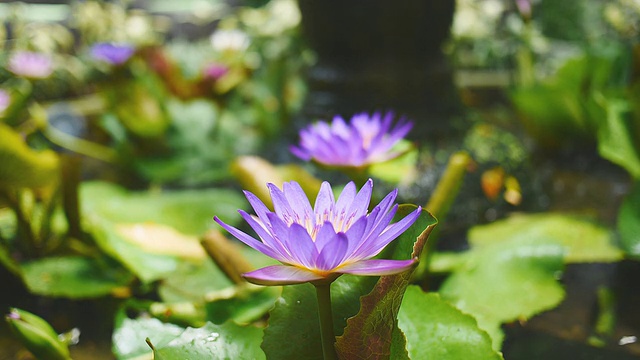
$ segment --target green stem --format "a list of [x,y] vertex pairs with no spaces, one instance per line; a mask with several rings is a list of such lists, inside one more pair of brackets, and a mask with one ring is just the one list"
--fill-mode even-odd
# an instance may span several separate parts
[[[436,217],[439,221],[443,221],[450,209],[453,202],[458,194],[468,167],[472,161],[471,157],[464,151],[460,151],[451,155],[448,162],[446,170],[440,179],[425,208]],[[437,243],[437,228],[436,232],[431,234],[430,238],[423,249],[418,267],[414,273],[413,277],[420,282],[421,286],[426,290],[428,282],[428,273],[431,257]]]
[[331,305],[330,287],[331,283],[325,284],[315,284],[318,304],[319,317],[321,332],[321,336],[324,360],[335,360],[337,359],[334,345],[335,339],[333,328],[333,321]]

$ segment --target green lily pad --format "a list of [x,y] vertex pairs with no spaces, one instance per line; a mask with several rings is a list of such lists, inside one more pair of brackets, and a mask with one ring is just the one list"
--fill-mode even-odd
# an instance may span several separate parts
[[206,256],[199,243],[197,237],[205,232],[213,223],[212,217],[217,214],[231,223],[239,219],[236,209],[240,208],[246,203],[240,195],[227,191],[213,190],[155,193],[130,193],[119,187],[106,183],[93,182],[82,185],[81,192],[85,227],[94,237],[97,243],[105,252],[119,261],[145,283],[167,277],[177,271],[179,266],[186,260],[199,264],[206,260]]
[[239,359],[254,360],[261,360],[266,358],[259,345],[262,337],[262,330],[256,327],[250,326],[243,327],[230,322],[220,325],[216,325],[209,323],[200,328],[187,328],[182,334],[165,345],[156,345],[153,335],[149,338],[154,347],[154,359],[159,360],[188,359],[193,360]]
[[73,257],[54,257],[37,260],[22,264],[24,282],[33,294],[55,297],[80,298],[93,298],[107,295],[120,288],[128,286],[133,280],[131,274],[106,259],[99,260],[75,256]]
[[199,236],[214,225],[213,216],[216,215],[232,225],[241,219],[236,210],[246,207],[246,201],[243,196],[235,192],[219,189],[155,192],[129,192],[120,187],[104,182],[87,182],[82,185],[80,194],[82,201],[83,211],[91,214],[95,214],[114,223],[125,224],[152,222],[169,226],[184,234],[189,235]]
[[263,317],[274,305],[275,301],[281,296],[281,287],[261,287],[248,284],[245,286],[238,286],[230,288],[213,293],[207,295],[205,307],[208,320],[214,323],[219,324],[223,323],[230,319],[240,324],[248,324]]
[[632,257],[640,260],[640,182],[635,184],[634,189],[627,196],[623,202],[618,215],[617,225],[621,240],[621,244],[625,251]]
[[472,316],[465,314],[441,298],[438,294],[430,293],[424,293],[418,286],[409,286],[406,290],[398,316],[399,327],[406,337],[408,353],[411,359],[465,360],[469,359],[480,360],[502,360],[501,354],[493,350],[490,336],[478,327],[476,321]]
[[468,253],[465,265],[460,267],[446,279],[439,291],[442,297],[449,301],[461,310],[477,318],[479,326],[490,334],[493,340],[494,349],[499,349],[504,335],[500,329],[500,324],[518,320],[525,320],[536,314],[557,306],[564,297],[564,290],[557,280],[558,274],[562,271],[565,247],[547,239],[529,239],[521,238],[517,241],[503,242],[483,246]]
[[538,214],[516,215],[509,218],[486,225],[472,227],[468,234],[469,243],[474,247],[479,247],[510,242],[517,242],[554,241],[566,248],[565,262],[569,263],[592,262],[613,262],[622,260],[623,252],[614,245],[611,233],[608,229],[588,221],[573,216],[555,213]]
[[173,273],[168,275],[162,280],[158,289],[159,294],[162,300],[166,302],[178,302],[187,301],[204,303],[206,294],[227,288],[233,285],[229,279],[224,274],[211,260],[208,259],[202,263],[196,264],[185,262],[178,264],[176,269]]

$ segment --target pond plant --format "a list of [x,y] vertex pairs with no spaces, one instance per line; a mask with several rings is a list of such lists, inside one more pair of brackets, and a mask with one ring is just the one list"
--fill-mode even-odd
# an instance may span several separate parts
[[[211,2],[149,1],[142,10],[126,2],[85,1],[67,4],[1,3],[0,77],[0,277],[5,287],[0,296],[6,321],[0,329],[0,356],[45,359],[410,359],[530,359],[562,354],[564,349],[540,346],[518,353],[518,331],[540,332],[545,316],[562,318],[566,307],[587,308],[580,329],[566,321],[551,330],[554,339],[570,342],[576,358],[635,358],[639,352],[637,315],[619,316],[637,297],[627,275],[594,284],[593,274],[581,272],[590,266],[602,266],[608,274],[637,269],[640,256],[640,155],[637,97],[637,19],[626,15],[640,8],[625,0],[587,5],[549,1],[458,1],[449,52],[451,63],[463,73],[510,71],[510,80],[496,106],[479,105],[468,88],[461,89],[465,111],[451,116],[451,127],[462,124],[450,138],[414,136],[423,118],[410,118],[397,110],[363,108],[355,112],[306,119],[302,110],[307,89],[304,74],[318,58],[300,33],[302,0]],[[615,42],[585,35],[577,19],[559,23],[553,14],[580,8],[583,22],[605,14],[599,24]],[[549,194],[568,188],[577,168],[588,181],[577,185],[566,204]],[[577,277],[593,286],[576,296],[571,280]],[[563,57],[548,49],[569,44],[574,51]],[[578,209],[570,206],[580,193],[584,202]],[[560,45],[553,40],[559,33],[566,37]]]

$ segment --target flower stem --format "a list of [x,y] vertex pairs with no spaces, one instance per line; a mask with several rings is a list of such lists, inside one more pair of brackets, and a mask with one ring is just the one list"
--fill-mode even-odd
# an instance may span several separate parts
[[331,305],[330,287],[331,283],[325,284],[315,284],[318,304],[319,317],[321,332],[321,336],[324,360],[335,360],[337,359],[334,346],[335,338],[333,327],[333,321]]

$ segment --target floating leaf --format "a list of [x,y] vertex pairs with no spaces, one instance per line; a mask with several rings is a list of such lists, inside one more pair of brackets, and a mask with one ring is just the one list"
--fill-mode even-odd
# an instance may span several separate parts
[[219,189],[154,192],[128,192],[122,188],[105,182],[85,182],[81,188],[81,197],[84,212],[95,214],[112,222],[127,224],[152,222],[169,226],[184,234],[200,236],[214,224],[212,218],[214,214],[226,219],[233,223],[241,219],[236,209],[245,207],[246,203],[244,197],[235,192]]
[[166,302],[179,302],[186,301],[204,303],[205,296],[209,293],[221,290],[229,287],[233,285],[231,282],[213,262],[207,259],[207,260],[197,264],[186,262],[179,263],[176,270],[164,277],[159,286],[158,291],[162,300]]
[[[148,282],[166,277],[178,270],[178,266],[187,258],[200,263],[205,260],[205,256],[196,237],[203,234],[213,223],[212,216],[216,214],[232,219],[239,219],[236,209],[243,206],[245,202],[241,196],[232,192],[219,190],[212,190],[152,193],[130,193],[119,187],[107,183],[92,182],[83,184],[81,191],[86,229],[92,234],[101,249],[119,261],[144,282]],[[137,234],[138,230],[145,234]]]
[[499,349],[503,336],[500,328],[500,324],[517,320],[525,320],[542,311],[550,309],[558,305],[564,297],[564,291],[556,278],[563,268],[564,247],[556,242],[543,239],[521,239],[517,241],[505,241],[480,247],[468,253],[465,266],[461,266],[445,280],[439,291],[443,298],[451,302],[461,310],[476,317],[481,328],[488,332],[492,336],[494,349]]
[[149,338],[154,347],[154,359],[159,360],[188,359],[193,360],[240,359],[253,360],[267,359],[259,346],[262,336],[262,330],[256,327],[250,326],[243,327],[230,322],[220,325],[216,325],[209,323],[200,328],[187,328],[181,335],[165,345],[156,345],[153,335]]
[[480,247],[495,244],[519,242],[552,241],[564,246],[566,250],[565,261],[569,263],[590,262],[614,262],[622,259],[622,251],[613,245],[613,240],[609,230],[593,223],[573,216],[553,213],[545,213],[541,214],[515,215],[504,220],[494,222],[488,225],[476,226],[470,230],[468,236],[470,244],[474,247]]
[[83,298],[99,297],[109,294],[118,289],[129,285],[133,279],[129,273],[112,263],[108,263],[106,259],[99,260],[81,257],[53,257],[27,262],[22,265],[25,283],[31,292],[35,294],[54,297]]
[[398,316],[399,326],[406,337],[408,353],[411,359],[465,360],[469,359],[480,360],[497,360],[502,359],[501,355],[492,349],[492,341],[488,334],[479,328],[474,318],[466,314],[440,298],[439,294],[425,293],[417,286],[409,286],[406,290]]
[[617,221],[617,225],[621,240],[621,245],[630,256],[640,259],[640,182],[638,182],[624,200],[620,208]]

